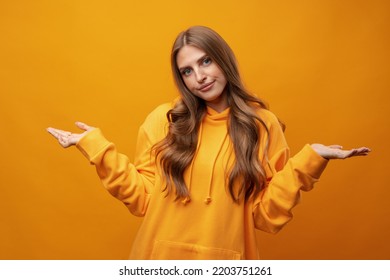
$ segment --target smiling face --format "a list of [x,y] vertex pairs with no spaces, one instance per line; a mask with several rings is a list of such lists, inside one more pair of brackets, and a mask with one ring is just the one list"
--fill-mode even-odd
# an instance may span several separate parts
[[228,107],[227,98],[225,90],[227,82],[225,76],[218,65],[202,50],[196,47],[189,45],[184,45],[178,52],[176,58],[176,63],[183,81],[186,86],[191,93],[205,101],[206,105],[220,113]]

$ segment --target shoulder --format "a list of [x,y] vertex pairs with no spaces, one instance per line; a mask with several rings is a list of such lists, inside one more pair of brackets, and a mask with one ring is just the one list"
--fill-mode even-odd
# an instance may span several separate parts
[[256,113],[265,124],[268,128],[276,127],[280,127],[280,123],[278,118],[274,113],[267,109],[263,108],[256,108]]
[[163,122],[167,122],[167,115],[168,111],[172,109],[174,107],[175,101],[171,101],[171,102],[164,103],[159,105],[148,114],[146,118],[144,123],[153,123],[157,122],[159,123]]
[[160,138],[164,137],[167,132],[168,125],[168,121],[167,116],[168,111],[172,109],[175,103],[173,100],[172,102],[170,102],[164,103],[159,105],[148,114],[140,128],[142,130],[152,138],[157,137],[155,138]]

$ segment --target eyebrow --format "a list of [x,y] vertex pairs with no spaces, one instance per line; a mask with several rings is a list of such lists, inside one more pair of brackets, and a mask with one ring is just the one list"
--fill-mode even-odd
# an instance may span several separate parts
[[[202,61],[207,57],[209,56],[206,54],[205,54],[196,61],[198,64]],[[180,67],[179,70],[181,72],[185,69],[189,67],[187,66],[183,66],[185,67]]]

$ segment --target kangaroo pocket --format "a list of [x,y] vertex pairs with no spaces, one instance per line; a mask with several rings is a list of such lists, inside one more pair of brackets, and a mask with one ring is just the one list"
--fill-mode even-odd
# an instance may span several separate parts
[[160,240],[156,240],[152,252],[151,259],[172,260],[237,260],[241,259],[241,254],[237,251],[219,248],[208,247],[195,244],[168,241]]

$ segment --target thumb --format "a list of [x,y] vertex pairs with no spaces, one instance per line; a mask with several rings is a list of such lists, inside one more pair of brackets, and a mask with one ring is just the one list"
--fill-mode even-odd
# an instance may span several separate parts
[[93,129],[94,128],[82,122],[77,121],[76,123],[75,123],[77,127],[83,130],[88,131]]

